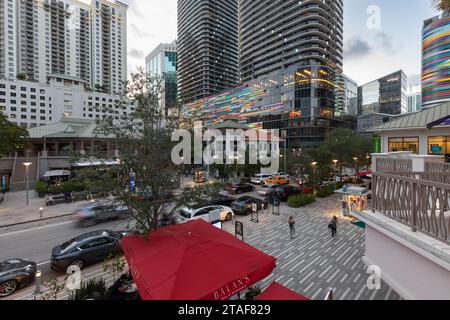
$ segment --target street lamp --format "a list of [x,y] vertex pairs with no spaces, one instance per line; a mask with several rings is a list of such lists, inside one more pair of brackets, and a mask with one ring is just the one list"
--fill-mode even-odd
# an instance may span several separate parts
[[30,162],[26,162],[22,164],[26,167],[26,204],[28,207],[29,203],[29,167],[33,164]]
[[355,185],[357,182],[357,177],[356,175],[358,175],[358,165],[357,161],[358,163],[358,159],[359,158],[355,157],[352,159],[355,161]]
[[333,160],[334,166],[334,171],[335,179],[334,177],[335,183],[335,191],[337,188],[337,163],[340,161],[336,160]]
[[317,184],[316,182],[316,178],[317,172],[316,174],[316,169],[318,162],[313,162],[312,165],[313,169],[313,173],[314,183]]
[[38,270],[35,274],[35,294],[40,294],[41,292],[41,280],[42,272]]

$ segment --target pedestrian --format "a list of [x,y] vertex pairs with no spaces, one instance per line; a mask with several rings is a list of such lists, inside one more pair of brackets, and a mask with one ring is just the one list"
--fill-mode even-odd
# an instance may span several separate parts
[[288,221],[290,230],[290,235],[291,239],[293,239],[295,235],[296,232],[295,227],[296,222],[295,221],[293,216],[291,216]]
[[332,232],[332,238],[335,239],[336,239],[337,235],[337,222],[338,220],[336,216],[333,216],[333,217],[328,226],[328,228],[330,228]]

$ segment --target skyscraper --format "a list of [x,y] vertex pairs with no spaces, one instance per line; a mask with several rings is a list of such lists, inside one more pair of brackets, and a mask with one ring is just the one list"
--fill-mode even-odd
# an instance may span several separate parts
[[423,107],[429,107],[444,102],[450,101],[450,24],[450,14],[446,13],[441,16],[437,16],[424,22],[423,32],[422,36],[423,40],[422,79],[422,97]]
[[177,75],[178,77],[177,56],[177,41],[173,41],[172,43],[159,45],[145,58],[146,73],[162,78],[162,105],[167,110],[178,107],[178,82]]
[[239,82],[238,58],[238,0],[229,0],[225,1],[219,0],[178,0],[178,65],[179,95],[182,103],[188,103],[212,95],[230,87],[236,86]]
[[96,87],[108,92],[118,92],[127,75],[126,24],[127,5],[115,0],[92,0],[90,5],[76,0],[0,0],[0,11],[4,18],[0,23],[0,71],[0,77],[5,79],[14,80],[17,76],[42,83],[46,83],[48,76],[54,74],[74,77],[83,80],[92,88]]
[[419,85],[415,85],[417,86],[412,86],[408,87],[407,93],[408,99],[408,112],[416,112],[421,110],[422,108],[422,97],[421,86]]
[[408,112],[407,87],[407,77],[403,71],[401,70],[390,74],[366,84],[358,88],[358,115],[365,115],[371,113],[379,113],[391,115],[400,115]]
[[255,79],[277,70],[283,70],[293,65],[326,67],[334,72],[342,71],[343,47],[343,0],[326,1],[312,0],[307,1],[287,0],[264,1],[256,0],[240,0],[239,5],[240,43],[240,64],[241,78],[243,82]]

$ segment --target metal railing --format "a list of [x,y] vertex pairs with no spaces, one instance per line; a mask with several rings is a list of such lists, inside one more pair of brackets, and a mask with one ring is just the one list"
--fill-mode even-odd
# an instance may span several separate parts
[[376,171],[379,172],[408,172],[412,171],[412,160],[406,159],[395,159],[381,158],[376,160]]
[[391,174],[383,173],[374,173],[372,185],[372,210],[379,212],[390,218],[410,227],[413,232],[421,232],[447,244],[450,244],[450,183],[450,173],[439,172],[439,173],[408,172]]

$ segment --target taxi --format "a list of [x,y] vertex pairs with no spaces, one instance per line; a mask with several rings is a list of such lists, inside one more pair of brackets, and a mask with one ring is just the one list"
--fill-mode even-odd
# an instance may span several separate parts
[[286,185],[290,183],[289,179],[286,178],[282,176],[273,176],[272,178],[265,180],[265,184],[268,185]]

